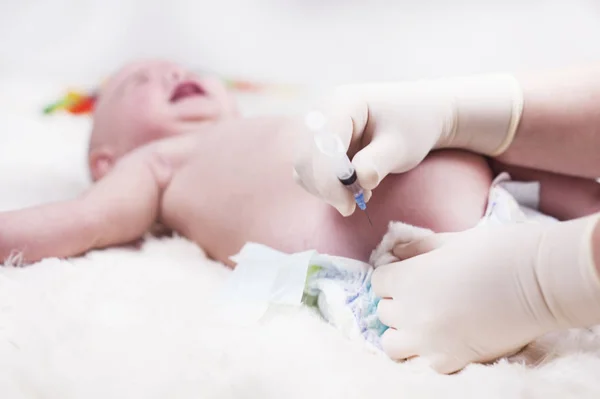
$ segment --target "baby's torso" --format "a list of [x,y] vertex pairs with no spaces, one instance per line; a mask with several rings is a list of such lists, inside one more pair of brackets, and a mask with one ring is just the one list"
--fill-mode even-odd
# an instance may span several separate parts
[[226,263],[248,241],[258,242],[285,252],[296,252],[311,249],[330,254],[366,260],[383,233],[386,226],[379,226],[372,230],[365,216],[359,213],[344,219],[331,207],[307,193],[294,182],[292,176],[292,164],[295,146],[293,133],[282,128],[282,119],[264,119],[245,119],[223,122],[198,133],[196,145],[191,157],[176,171],[164,193],[161,206],[161,221],[169,227],[199,244],[212,258]]

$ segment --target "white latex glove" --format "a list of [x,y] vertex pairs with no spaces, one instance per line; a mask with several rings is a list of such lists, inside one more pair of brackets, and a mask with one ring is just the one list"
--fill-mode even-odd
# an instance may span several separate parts
[[383,298],[379,303],[378,316],[383,323],[391,327],[382,337],[383,348],[391,358],[399,360],[418,356],[440,372],[448,373],[460,370],[469,363],[490,361],[519,349],[543,334],[559,329],[588,327],[600,322],[600,281],[592,254],[592,232],[600,217],[595,216],[567,222],[545,224],[533,223],[478,227],[462,233],[436,234],[408,244],[398,245],[394,248],[395,257],[406,260],[378,267],[373,273],[372,284],[375,294]]
[[[374,189],[387,174],[404,172],[417,166],[431,150],[437,148],[461,148],[487,155],[497,155],[503,152],[511,142],[520,119],[522,107],[522,93],[517,81],[510,75],[491,75],[486,76],[425,81],[344,86],[339,88],[317,109],[328,122],[325,128],[340,136],[355,167],[360,185],[368,191]],[[318,150],[313,140],[314,132],[304,126],[294,168],[296,181],[308,191],[334,206],[344,215],[350,215],[355,209],[353,198],[337,179],[326,156]]]

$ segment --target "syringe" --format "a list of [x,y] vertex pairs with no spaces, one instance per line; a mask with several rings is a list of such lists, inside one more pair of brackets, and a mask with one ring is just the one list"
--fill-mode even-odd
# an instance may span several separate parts
[[349,177],[345,179],[341,178],[338,174],[338,178],[343,185],[352,192],[356,203],[359,208],[364,211],[370,225],[373,226],[369,215],[366,208],[366,204],[364,196],[364,191],[357,181],[357,176],[356,172],[353,167],[349,171],[351,173]]
[[330,158],[332,167],[338,179],[353,195],[358,208],[364,211],[371,226],[372,222],[367,212],[363,189],[358,183],[356,171],[347,154],[340,137],[323,129],[324,125],[324,117],[320,114],[307,116],[307,125],[315,130],[314,140],[319,150]]

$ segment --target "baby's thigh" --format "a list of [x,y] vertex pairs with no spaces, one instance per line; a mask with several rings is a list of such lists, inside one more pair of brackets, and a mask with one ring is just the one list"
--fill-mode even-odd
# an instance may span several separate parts
[[487,202],[487,198],[493,176],[490,168],[484,157],[457,150],[445,150],[432,153],[416,168],[404,174],[388,176],[376,191],[369,205],[372,210],[384,213],[377,216],[390,220],[395,220],[431,229],[437,232],[464,230],[474,226],[483,216]]

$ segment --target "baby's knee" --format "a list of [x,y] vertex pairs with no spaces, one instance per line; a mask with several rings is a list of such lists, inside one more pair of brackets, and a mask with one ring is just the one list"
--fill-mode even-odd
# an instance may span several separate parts
[[443,150],[430,153],[415,170],[426,169],[428,173],[436,174],[437,173],[444,174],[448,173],[459,174],[464,174],[476,179],[486,180],[491,183],[492,177],[492,171],[487,159],[480,155],[465,151],[459,150]]
[[431,208],[432,212],[429,218],[429,228],[437,232],[450,231],[461,231],[472,227],[480,220],[484,213],[493,176],[492,172],[485,158],[475,154],[457,150],[446,150],[432,153],[416,168],[412,172],[412,180],[421,186],[421,196],[425,196],[439,204]]

